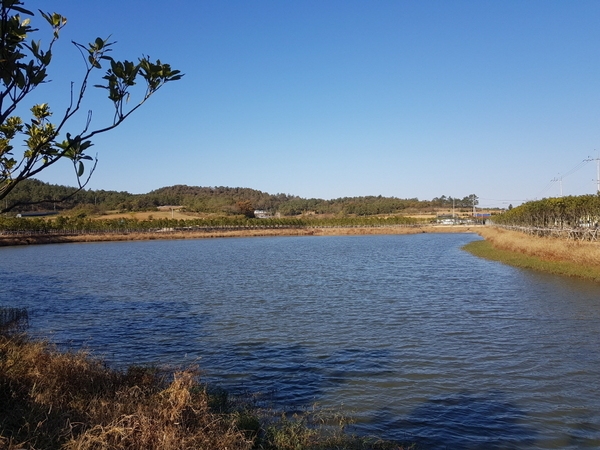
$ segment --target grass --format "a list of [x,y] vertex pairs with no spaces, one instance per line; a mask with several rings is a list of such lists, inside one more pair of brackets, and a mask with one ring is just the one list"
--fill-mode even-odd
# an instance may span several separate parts
[[490,227],[486,227],[476,230],[486,240],[472,242],[466,245],[464,249],[477,256],[492,260],[499,261],[517,267],[531,269],[554,274],[587,279],[600,282],[600,244],[593,242],[572,241],[564,239],[532,236],[519,232]]
[[41,449],[85,450],[92,449],[173,450],[187,449],[272,450],[325,449],[388,450],[405,448],[396,443],[345,434],[346,419],[314,411],[292,416],[278,416],[229,399],[223,391],[212,393],[200,382],[197,368],[171,372],[145,367],[131,367],[125,371],[111,370],[101,361],[84,352],[61,352],[49,343],[29,340],[24,334],[14,334],[5,330],[0,335],[0,450]]

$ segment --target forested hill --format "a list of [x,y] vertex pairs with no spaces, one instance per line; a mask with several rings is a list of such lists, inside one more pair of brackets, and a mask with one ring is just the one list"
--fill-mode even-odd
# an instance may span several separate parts
[[[319,214],[347,214],[364,215],[401,213],[409,209],[423,209],[433,207],[452,207],[453,201],[457,208],[470,208],[478,198],[473,195],[460,199],[444,196],[430,200],[420,200],[416,198],[405,199],[379,196],[349,197],[327,200],[311,198],[307,199],[287,194],[271,194],[248,188],[214,187],[200,187],[181,185],[160,188],[145,194],[132,194],[125,192],[98,190],[82,190],[78,192],[76,188],[50,184],[35,180],[26,180],[18,185],[5,200],[5,206],[18,205],[13,211],[20,211],[85,209],[91,212],[114,211],[130,211],[151,210],[161,206],[183,206],[187,211],[223,214],[237,214],[249,210],[263,210],[284,215],[296,215],[308,212]],[[66,197],[70,197],[61,202]]]

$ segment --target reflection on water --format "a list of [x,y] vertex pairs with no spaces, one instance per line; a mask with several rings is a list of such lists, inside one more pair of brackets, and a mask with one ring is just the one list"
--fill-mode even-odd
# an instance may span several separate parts
[[234,391],[249,391],[268,399],[274,406],[296,408],[318,405],[337,408],[357,418],[356,431],[422,443],[425,448],[595,448],[600,446],[600,398],[596,381],[600,368],[600,285],[524,271],[476,258],[459,249],[476,235],[441,235],[272,238],[82,244],[0,249],[0,305],[29,307],[31,330],[70,347],[86,346],[116,365],[135,363],[200,364],[207,379]]
[[376,422],[392,429],[411,433],[420,437],[420,443],[426,448],[497,449],[502,449],[533,446],[538,434],[535,429],[527,424],[526,414],[505,398],[502,393],[473,394],[459,393],[432,398],[415,408],[407,417],[399,419],[392,414],[388,418],[385,411],[378,412],[375,417]]

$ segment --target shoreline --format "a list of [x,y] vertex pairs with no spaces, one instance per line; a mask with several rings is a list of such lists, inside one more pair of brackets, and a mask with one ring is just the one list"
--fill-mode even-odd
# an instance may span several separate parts
[[64,351],[45,340],[30,338],[26,333],[18,332],[19,318],[11,323],[10,319],[0,324],[0,381],[4,398],[0,405],[0,415],[4,419],[0,429],[0,449],[95,449],[102,448],[139,450],[158,449],[172,450],[185,448],[247,450],[257,449],[320,448],[340,448],[358,450],[401,450],[407,448],[401,442],[387,441],[374,437],[358,435],[345,430],[352,418],[316,408],[281,418],[279,411],[270,410],[253,403],[250,397],[232,400],[224,390],[213,389],[202,380],[199,366],[184,367],[130,366],[125,370],[111,368],[101,359],[84,350]]
[[521,232],[494,227],[485,227],[476,231],[483,239],[466,244],[462,249],[478,257],[499,262],[507,265],[519,268],[533,270],[540,272],[600,282],[600,245],[596,242],[573,240],[554,237],[539,237],[525,234]]
[[0,246],[35,245],[86,242],[107,242],[153,240],[174,240],[220,238],[249,237],[294,236],[338,236],[361,235],[403,235],[427,233],[476,233],[480,225],[424,225],[407,227],[402,226],[360,227],[314,227],[271,229],[239,229],[211,231],[136,232],[132,233],[111,234],[40,235],[0,236]]

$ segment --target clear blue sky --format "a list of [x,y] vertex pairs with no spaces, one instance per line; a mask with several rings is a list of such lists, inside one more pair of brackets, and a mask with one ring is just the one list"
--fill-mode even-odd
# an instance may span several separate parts
[[[35,93],[58,112],[68,100],[69,81],[77,81],[84,64],[70,41],[86,42],[110,35],[117,42],[113,57],[135,59],[143,53],[169,63],[186,74],[181,81],[167,85],[119,129],[94,140],[100,161],[89,188],[141,193],[173,184],[243,187],[327,199],[347,196],[378,195],[425,199],[443,195],[461,198],[475,192],[483,205],[507,206],[524,200],[559,195],[561,176],[564,195],[595,193],[596,164],[591,161],[569,175],[586,157],[600,157],[600,1],[290,1],[106,0],[99,2],[76,0],[25,0],[26,7],[59,12],[69,19],[58,46],[50,83]],[[74,185],[72,171],[66,163],[40,177],[46,182]],[[86,108],[94,109],[94,124],[101,125],[106,113],[100,90],[94,89]],[[35,23],[45,30],[39,17]]]

